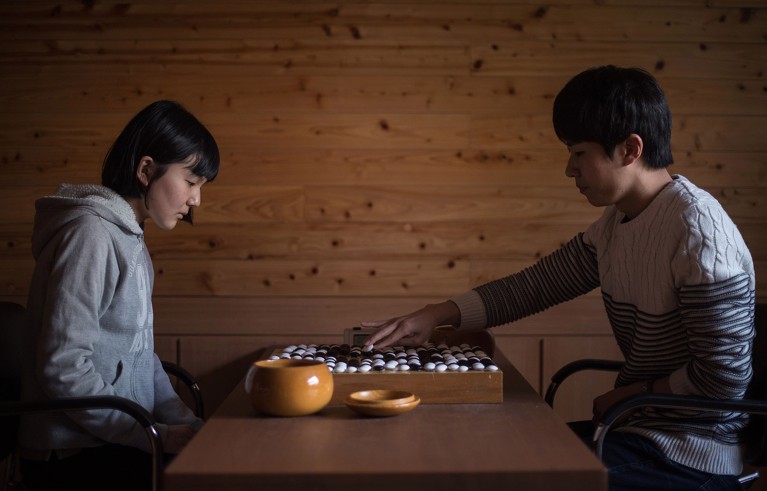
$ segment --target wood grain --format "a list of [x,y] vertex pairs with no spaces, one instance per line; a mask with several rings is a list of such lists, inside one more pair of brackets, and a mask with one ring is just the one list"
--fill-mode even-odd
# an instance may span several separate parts
[[[587,67],[608,63],[645,68],[660,80],[673,113],[674,172],[684,175],[719,199],[742,233],[755,261],[758,300],[767,300],[767,142],[763,130],[767,125],[767,6],[763,0],[554,0],[543,4],[529,0],[385,0],[205,1],[0,2],[0,297],[25,302],[34,265],[31,249],[35,199],[53,193],[60,183],[98,183],[104,154],[129,118],[150,102],[163,98],[179,100],[213,131],[223,156],[220,176],[204,188],[194,227],[182,224],[169,233],[147,223],[146,242],[153,255],[156,278],[154,307],[159,351],[178,358],[209,385],[211,409],[220,402],[239,376],[240,362],[260,346],[289,340],[336,339],[344,329],[364,319],[380,319],[409,312],[528,265],[566,242],[600,215],[600,209],[590,207],[564,173],[567,151],[551,129],[552,100],[569,78]],[[611,335],[599,291],[493,331],[537,391],[546,383],[544,372],[569,357],[581,357]],[[576,392],[589,383],[575,382]]]
[[[218,412],[185,451],[176,458],[167,470],[165,482],[169,489],[250,489],[254,480],[267,489],[285,488],[292,489],[358,489],[361,485],[366,489],[421,489],[435,485],[442,487],[456,486],[469,490],[512,487],[522,489],[561,490],[606,490],[606,473],[594,456],[541,400],[508,361],[498,359],[504,374],[504,402],[500,404],[445,404],[423,405],[399,417],[373,419],[358,417],[345,407],[327,407],[318,414],[299,418],[265,418],[250,407],[241,384],[236,387]],[[252,445],[255,440],[269,441],[271,445]],[[306,445],[307,438],[312,441],[322,445]]]

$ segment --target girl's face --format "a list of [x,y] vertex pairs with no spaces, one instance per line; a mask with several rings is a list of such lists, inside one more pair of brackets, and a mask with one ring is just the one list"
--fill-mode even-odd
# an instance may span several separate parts
[[147,196],[134,206],[134,212],[138,206],[137,215],[140,224],[148,217],[159,227],[166,230],[172,230],[181,219],[189,212],[190,208],[199,206],[201,201],[201,187],[206,182],[205,178],[196,175],[190,170],[194,162],[183,162],[169,165],[167,171],[161,176],[151,182],[151,176],[156,170],[156,166],[150,157],[144,157],[139,169],[139,178],[144,184],[149,186]]

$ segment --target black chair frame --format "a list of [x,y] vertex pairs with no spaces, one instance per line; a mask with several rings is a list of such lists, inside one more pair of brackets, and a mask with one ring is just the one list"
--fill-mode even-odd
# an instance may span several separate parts
[[58,412],[67,412],[94,409],[110,409],[122,411],[135,419],[143,428],[149,440],[152,458],[151,473],[152,491],[158,491],[162,490],[163,444],[154,418],[147,410],[137,403],[125,398],[114,396],[90,396],[86,397],[63,398],[39,401],[22,401],[0,402],[0,416],[7,417],[24,414]]
[[[19,401],[18,372],[20,368],[20,353],[15,353],[3,366],[3,398],[0,402],[0,417],[7,418],[24,414],[52,412],[67,412],[94,409],[111,409],[121,411],[131,416],[142,426],[150,441],[152,461],[151,475],[153,491],[162,490],[163,449],[162,442],[153,415],[134,401],[119,396],[96,396],[65,398],[39,401]],[[194,400],[194,412],[197,417],[204,418],[204,404],[201,390],[194,376],[182,367],[172,362],[162,361],[163,370],[181,381],[190,391]],[[3,317],[0,322],[16,325],[24,314],[24,307],[14,302],[0,302]],[[9,464],[13,464],[13,457],[4,453],[10,449],[4,448],[0,459],[9,458]],[[16,342],[19,340],[12,335],[6,342]],[[9,465],[6,473],[12,473]],[[16,428],[14,423],[10,428]],[[11,476],[6,475],[6,480]]]
[[567,364],[562,367],[552,376],[544,398],[545,402],[551,407],[553,407],[554,398],[558,389],[565,380],[572,375],[578,372],[587,370],[606,371],[618,372],[623,366],[624,362],[612,360],[592,359],[580,359]]
[[204,419],[204,402],[201,389],[195,377],[188,371],[177,364],[167,361],[162,361],[162,365],[165,372],[178,378],[190,391],[194,399],[194,412],[197,417]]
[[[754,415],[767,416],[767,401],[751,399],[733,400],[717,400],[699,397],[664,394],[639,394],[630,397],[616,404],[607,410],[600,423],[596,427],[593,439],[596,456],[602,458],[604,439],[616,422],[621,420],[624,415],[643,407],[651,407],[675,409],[693,409],[705,411],[726,412],[742,412]],[[545,394],[545,402],[553,408],[554,398],[558,389],[566,378],[578,372],[586,370],[611,371],[619,371],[623,365],[623,361],[592,359],[582,359],[570,363],[564,366],[551,377],[551,382]],[[747,487],[760,476],[758,470],[738,477],[741,486]],[[755,456],[748,456],[746,463],[763,464],[765,450],[761,447]],[[753,419],[749,426],[761,424]]]

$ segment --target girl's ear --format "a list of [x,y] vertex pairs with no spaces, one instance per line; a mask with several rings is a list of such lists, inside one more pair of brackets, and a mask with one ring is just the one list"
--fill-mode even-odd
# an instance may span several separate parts
[[142,183],[144,187],[148,187],[149,183],[151,182],[151,178],[154,171],[154,167],[153,158],[145,156],[140,159],[139,164],[137,167],[136,176],[138,180]]

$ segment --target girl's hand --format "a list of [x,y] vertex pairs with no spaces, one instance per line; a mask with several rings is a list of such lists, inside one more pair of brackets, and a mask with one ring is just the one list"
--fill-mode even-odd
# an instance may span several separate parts
[[169,425],[167,435],[166,441],[163,442],[163,448],[165,453],[177,454],[185,447],[196,433],[197,432],[193,424],[182,424],[178,425]]

